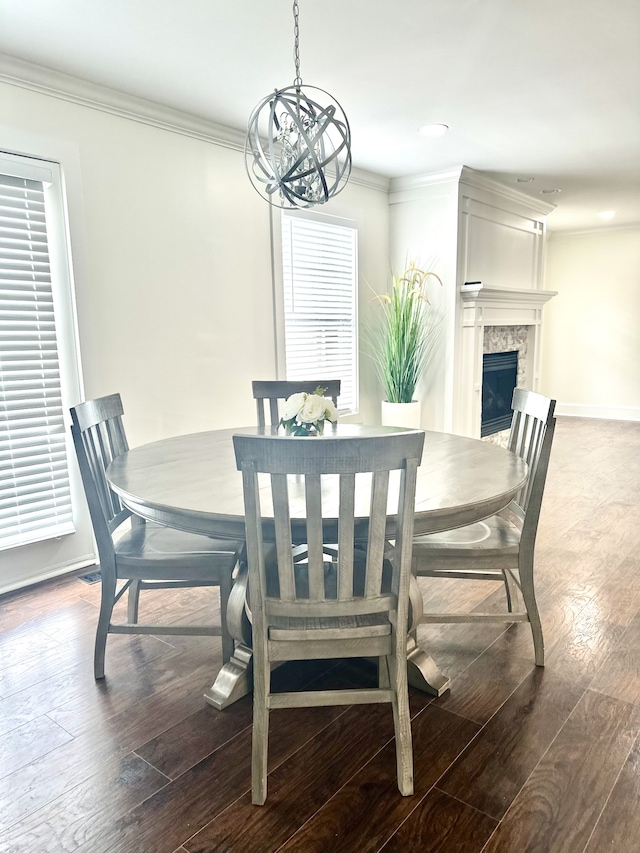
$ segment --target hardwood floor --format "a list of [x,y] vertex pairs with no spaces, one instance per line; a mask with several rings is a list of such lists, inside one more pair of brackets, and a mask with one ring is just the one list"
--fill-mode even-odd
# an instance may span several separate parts
[[[415,796],[403,799],[396,789],[392,713],[386,705],[272,711],[269,793],[265,807],[250,804],[251,700],[247,697],[225,712],[214,711],[201,697],[220,666],[220,638],[109,636],[104,684],[93,682],[92,655],[100,588],[70,576],[0,598],[0,853],[182,853],[294,851],[443,851],[447,853],[583,853],[636,853],[640,827],[640,423],[559,419],[539,531],[536,570],[547,657],[545,669],[534,667],[531,635],[527,624],[423,626],[419,638],[453,680],[450,692],[437,701],[413,691],[411,701],[415,764]],[[352,687],[374,678],[372,665],[346,661],[287,665],[273,674],[276,684]],[[502,603],[503,590],[488,582],[420,580],[428,606],[484,610]],[[215,589],[145,593],[140,618],[207,619],[219,604]]]

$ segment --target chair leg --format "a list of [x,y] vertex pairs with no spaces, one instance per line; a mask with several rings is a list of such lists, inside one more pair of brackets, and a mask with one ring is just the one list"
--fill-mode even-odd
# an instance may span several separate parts
[[267,795],[269,712],[267,705],[267,698],[270,688],[270,665],[265,652],[256,654],[254,649],[254,691],[252,745],[252,804],[257,805],[264,805]]
[[105,656],[107,636],[114,604],[116,584],[115,570],[106,571],[101,569],[102,582],[101,587],[101,603],[96,635],[94,655],[94,677],[97,681],[105,677]]
[[544,643],[541,622],[535,596],[535,592],[533,574],[533,557],[521,559],[520,568],[520,579],[522,594],[532,631],[536,666],[544,666]]
[[223,664],[228,662],[231,658],[234,652],[235,646],[234,639],[230,633],[227,618],[227,614],[229,598],[233,584],[232,572],[222,574],[219,587],[220,593],[221,634]]
[[130,583],[128,595],[127,620],[129,624],[137,624],[138,620],[140,585],[141,581],[138,579],[133,579]]
[[503,570],[503,580],[505,587],[505,591],[507,603],[507,608],[508,612],[513,612],[513,598],[511,584],[511,580],[509,574]]
[[397,780],[400,793],[404,796],[409,796],[414,793],[413,772],[413,760],[412,739],[408,695],[407,670],[405,661],[399,664],[395,656],[389,656],[386,660],[390,669],[394,695],[392,701],[396,744]]

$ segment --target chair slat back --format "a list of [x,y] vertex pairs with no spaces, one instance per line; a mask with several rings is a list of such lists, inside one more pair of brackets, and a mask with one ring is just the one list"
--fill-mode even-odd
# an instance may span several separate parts
[[307,553],[310,597],[319,602],[325,601],[324,566],[325,556],[323,550],[322,519],[322,506],[321,491],[322,487],[321,476],[317,474],[309,474],[306,478],[305,500],[307,523]]
[[341,380],[331,380],[285,381],[253,381],[252,386],[253,397],[256,401],[257,414],[259,426],[266,426],[266,420],[265,405],[269,403],[269,424],[275,426],[279,424],[280,419],[278,401],[286,399],[293,394],[300,392],[313,393],[318,387],[325,388],[325,396],[331,398],[336,408],[341,386]]
[[539,515],[548,466],[555,424],[554,412],[556,401],[537,393],[515,388],[513,398],[512,407],[514,412],[508,445],[509,449],[525,461],[529,468],[529,476],[526,484],[516,497],[515,502],[525,514],[525,525],[536,528]]
[[[391,608],[401,590],[408,592],[417,468],[422,454],[425,433],[414,431],[371,437],[337,437],[233,436],[237,464],[243,475],[247,549],[250,577],[256,579],[251,592],[252,614],[260,601],[264,620],[271,614],[296,616],[349,615],[380,612]],[[295,543],[292,532],[288,477],[304,481],[308,562],[303,566],[294,564],[292,550]],[[337,579],[334,567],[323,554],[323,545],[335,544],[335,538],[325,543],[323,532],[323,485],[327,494],[338,495],[338,546]],[[398,509],[390,586],[383,590],[383,569],[387,531],[387,510],[391,483],[398,494]],[[270,530],[270,519],[262,516],[260,495],[264,493],[264,481],[259,481],[258,474],[269,474],[273,511],[273,522],[277,567],[265,565],[264,530]],[[355,516],[356,477],[359,492],[369,483],[371,492],[366,543],[356,542],[356,523],[360,532],[364,522]],[[400,470],[400,477],[390,480],[389,471]],[[268,572],[277,573],[278,586],[267,576]],[[354,556],[366,549],[366,561]],[[301,579],[301,569],[308,571],[308,579]],[[329,525],[327,535],[336,535]]]
[[369,530],[369,536],[367,548],[366,583],[366,594],[370,596],[376,595],[382,584],[382,571],[386,541],[386,506],[389,488],[389,471],[375,472],[371,494],[371,504]]
[[130,516],[130,512],[123,508],[118,497],[111,489],[106,477],[106,469],[112,460],[129,449],[122,421],[123,409],[120,395],[114,394],[78,405],[70,410],[72,421],[71,429],[81,474],[98,546],[108,547],[111,532]]
[[355,502],[355,474],[350,473],[340,475],[339,488],[338,546],[338,598],[342,600],[352,599],[354,593],[353,589],[354,547],[355,542],[354,527],[355,514],[354,510]]
[[295,601],[296,597],[293,555],[293,548],[291,534],[291,524],[289,508],[287,479],[285,474],[274,474],[271,477],[272,500],[274,508],[274,522],[279,588],[279,597],[285,601]]

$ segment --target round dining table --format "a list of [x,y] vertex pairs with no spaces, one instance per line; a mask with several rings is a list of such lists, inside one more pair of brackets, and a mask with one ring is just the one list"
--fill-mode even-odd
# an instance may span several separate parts
[[[232,540],[244,540],[244,504],[241,474],[236,467],[232,438],[234,434],[282,434],[276,426],[231,428],[173,437],[137,447],[117,457],[106,470],[109,483],[127,509],[146,519],[186,531]],[[418,469],[415,504],[415,535],[444,531],[479,521],[504,509],[527,481],[527,465],[516,455],[489,442],[438,432],[426,431],[422,462]],[[216,708],[223,709],[251,691],[251,626],[246,599],[247,565],[241,564],[229,599],[228,624],[236,642],[234,655],[220,670],[213,685],[205,692],[205,699]],[[440,696],[450,685],[426,650],[417,645],[415,629],[422,611],[422,597],[417,583],[413,581],[411,597],[412,624],[407,638],[409,679],[412,686]],[[327,429],[326,436],[351,437],[392,434],[397,428],[339,423]],[[304,541],[304,493],[297,495],[295,478],[290,478],[292,528],[298,525],[301,545]],[[360,493],[361,516],[367,516],[369,491],[364,481]],[[330,485],[326,503],[323,495],[323,517],[330,517],[333,511]],[[389,506],[388,538],[393,539],[393,506]],[[356,516],[359,512],[358,484],[356,480]],[[323,435],[303,440],[322,441]],[[337,499],[334,508],[337,528]]]

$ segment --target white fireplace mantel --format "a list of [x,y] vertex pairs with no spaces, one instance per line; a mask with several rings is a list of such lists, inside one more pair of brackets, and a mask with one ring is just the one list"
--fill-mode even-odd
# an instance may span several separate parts
[[485,326],[526,326],[528,330],[528,362],[526,366],[526,387],[533,391],[538,389],[540,358],[540,336],[542,320],[542,308],[557,292],[539,289],[485,287],[480,283],[460,285],[461,317],[458,381],[455,431],[474,437],[479,437],[482,406],[482,374]]
[[507,288],[484,287],[482,283],[461,284],[460,291],[464,307],[472,307],[492,306],[497,308],[507,306],[508,308],[525,309],[541,307],[558,293],[554,291],[537,289]]

